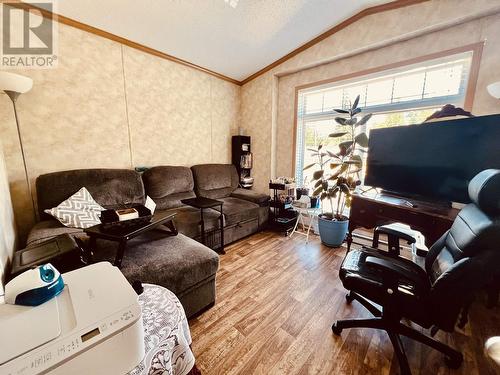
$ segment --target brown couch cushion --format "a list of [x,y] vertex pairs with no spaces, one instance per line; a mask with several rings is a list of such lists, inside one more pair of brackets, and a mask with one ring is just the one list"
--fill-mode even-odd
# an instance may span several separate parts
[[252,219],[257,219],[259,216],[259,205],[248,201],[236,198],[230,197],[219,199],[224,202],[223,207],[223,211],[225,219],[225,225],[227,226]]
[[144,183],[146,194],[152,198],[157,205],[157,209],[161,210],[174,208],[182,206],[181,200],[195,197],[194,188],[194,182],[191,169],[187,167],[177,166],[159,166],[148,169],[142,176]]
[[121,169],[81,169],[44,174],[39,176],[36,181],[36,186],[38,202],[38,209],[41,220],[50,218],[51,217],[42,211],[55,207],[75,193],[82,187],[86,187],[94,199],[103,207],[108,208],[123,204],[144,203],[145,198],[143,182],[139,173],[133,170]]
[[267,206],[270,199],[270,196],[266,194],[258,193],[254,191],[241,188],[238,188],[231,193],[231,197],[232,197],[249,201],[257,204],[260,206]]
[[[143,235],[133,239],[128,242],[121,270],[129,281],[138,280],[145,283],[157,284],[165,287],[179,295],[216,274],[219,262],[219,257],[214,251],[190,238],[180,234],[167,238],[161,231],[149,231]],[[117,244],[114,242],[98,240],[94,257],[95,261],[113,261],[117,250]]]
[[[195,238],[201,235],[201,226],[199,225],[200,219],[200,209],[188,206],[182,206],[174,209],[166,210],[176,214],[174,222],[178,231],[188,237]],[[209,209],[204,211],[204,218],[205,230],[207,231],[218,227],[219,223],[219,212]]]
[[217,199],[227,197],[238,187],[238,175],[235,166],[231,164],[201,164],[191,167],[195,182],[195,191],[197,195],[214,199]]

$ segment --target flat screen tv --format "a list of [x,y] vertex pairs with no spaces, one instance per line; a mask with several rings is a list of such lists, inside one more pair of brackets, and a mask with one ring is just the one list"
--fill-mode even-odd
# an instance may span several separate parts
[[477,117],[435,122],[416,125],[376,129],[370,131],[367,166],[365,185],[381,188],[386,191],[410,197],[416,197],[439,201],[469,203],[467,190],[469,181],[480,171],[490,168],[500,169],[500,115],[490,115]]

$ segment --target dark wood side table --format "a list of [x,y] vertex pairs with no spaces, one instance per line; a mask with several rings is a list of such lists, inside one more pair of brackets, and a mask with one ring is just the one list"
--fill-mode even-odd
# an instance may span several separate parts
[[396,222],[400,222],[408,225],[413,229],[420,231],[425,237],[425,244],[429,247],[450,228],[459,210],[449,207],[441,206],[425,201],[409,200],[405,198],[390,195],[380,194],[370,195],[354,194],[352,200],[349,221],[349,226],[347,240],[349,250],[353,240],[352,234],[355,229],[362,227],[367,229],[371,229],[378,226]]
[[128,241],[148,231],[155,229],[163,229],[167,235],[174,236],[178,234],[177,230],[173,221],[175,214],[173,213],[155,213],[152,218],[151,221],[146,224],[128,228],[104,229],[101,224],[85,229],[83,230],[90,238],[88,247],[89,247],[87,258],[91,263],[91,252],[95,250],[96,240],[99,239],[103,239],[117,242],[119,243],[114,263],[120,269]]
[[23,272],[39,265],[50,262],[62,273],[86,266],[84,250],[80,245],[75,238],[67,234],[63,234],[53,238],[17,251],[13,254],[10,272],[6,281],[8,281]]
[[[202,243],[206,246],[206,237],[204,217],[204,209],[214,209],[217,211],[221,214],[219,216],[220,226],[220,247],[216,249],[220,254],[225,254],[224,247],[224,230],[223,211],[222,207],[224,203],[221,201],[204,197],[195,197],[197,198],[182,199],[181,202],[192,207],[200,209],[200,215],[201,235]],[[219,207],[219,211],[214,208]]]

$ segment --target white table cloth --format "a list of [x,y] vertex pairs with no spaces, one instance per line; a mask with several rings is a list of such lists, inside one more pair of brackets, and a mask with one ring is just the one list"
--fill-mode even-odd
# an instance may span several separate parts
[[190,347],[192,341],[186,316],[182,306],[176,295],[164,287],[143,283],[144,291],[139,297],[139,303],[142,309],[144,330],[145,330],[145,345],[146,353],[144,358],[138,366],[128,373],[130,375],[187,375],[194,366],[195,359]]

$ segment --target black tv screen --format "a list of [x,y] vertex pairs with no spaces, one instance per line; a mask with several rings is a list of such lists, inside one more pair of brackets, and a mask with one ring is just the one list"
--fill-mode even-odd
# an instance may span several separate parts
[[377,129],[370,131],[367,167],[365,185],[382,188],[387,191],[407,196],[416,196],[428,199],[466,203],[470,201],[467,190],[469,181],[480,171],[490,168],[500,169],[500,115],[491,115],[436,122],[416,125]]

